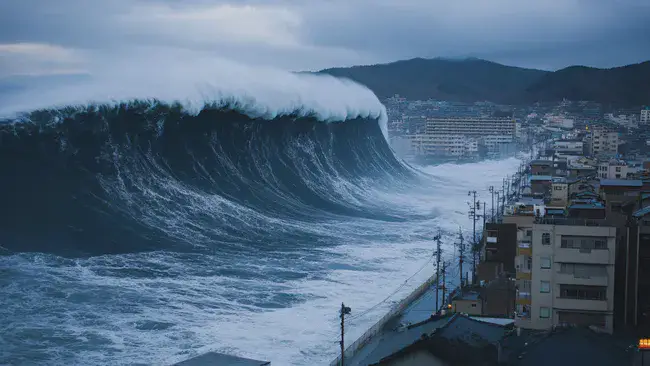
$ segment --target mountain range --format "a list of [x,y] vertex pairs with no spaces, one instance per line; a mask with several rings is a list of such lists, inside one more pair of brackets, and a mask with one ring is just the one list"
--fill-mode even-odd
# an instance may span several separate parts
[[592,101],[615,107],[630,107],[650,104],[650,61],[619,67],[604,69],[582,66],[573,66],[555,71],[548,71],[508,66],[493,62],[474,58],[457,60],[437,58],[433,59],[416,58],[384,64],[325,69],[317,72],[351,79],[369,87],[381,98],[389,97],[397,94],[408,99],[419,100],[430,99],[465,102],[488,101],[501,104],[531,104],[537,102],[556,102],[564,99]]

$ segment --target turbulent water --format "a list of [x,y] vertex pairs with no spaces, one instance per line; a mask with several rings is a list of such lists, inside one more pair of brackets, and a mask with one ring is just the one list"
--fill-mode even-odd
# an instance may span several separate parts
[[469,227],[466,211],[467,191],[497,184],[518,165],[517,159],[415,169],[394,157],[376,117],[362,117],[325,121],[318,115],[297,111],[270,117],[253,116],[237,103],[206,104],[199,113],[187,111],[182,105],[149,100],[41,110],[0,122],[0,320],[0,364],[169,364],[209,350],[268,360],[277,365],[326,365],[337,353],[337,309],[342,301],[353,308],[347,339],[355,339],[397,300],[431,273],[432,237],[440,227],[446,235],[445,256],[453,255],[450,245],[459,226]]

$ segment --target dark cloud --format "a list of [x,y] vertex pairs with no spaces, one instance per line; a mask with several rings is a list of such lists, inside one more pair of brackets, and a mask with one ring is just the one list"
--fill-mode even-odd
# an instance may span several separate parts
[[[143,0],[115,0],[98,2],[89,0],[22,0],[0,2],[0,46],[21,43],[43,44],[61,48],[67,52],[66,57],[60,56],[54,64],[47,60],[50,49],[32,50],[26,57],[19,52],[9,55],[0,48],[0,65],[6,73],[29,72],[28,68],[78,69],[83,62],[89,67],[111,57],[128,57],[135,53],[152,57],[222,57],[245,63],[264,64],[295,70],[316,69],[331,66],[383,62],[413,57],[481,57],[508,64],[554,69],[574,64],[608,67],[650,59],[650,3],[646,0],[556,0],[534,1],[506,0],[483,1],[477,0],[354,0],[331,0],[324,2],[273,1]],[[35,66],[40,56],[44,65]],[[23,56],[30,61],[20,63]]]

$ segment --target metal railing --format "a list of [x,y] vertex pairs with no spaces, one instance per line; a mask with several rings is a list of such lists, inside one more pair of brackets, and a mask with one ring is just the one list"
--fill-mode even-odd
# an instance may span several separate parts
[[[386,324],[390,320],[403,311],[415,300],[427,291],[432,285],[436,283],[436,275],[434,274],[406,297],[397,304],[392,307],[390,311],[365,332],[354,342],[345,349],[344,353],[346,360],[354,356],[357,351],[369,343],[382,329]],[[341,359],[341,354],[334,361],[330,363],[330,366],[335,366],[340,365]]]

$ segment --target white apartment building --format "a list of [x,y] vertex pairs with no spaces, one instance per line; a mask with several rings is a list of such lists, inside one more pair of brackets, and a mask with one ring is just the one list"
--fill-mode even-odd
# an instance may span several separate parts
[[507,118],[485,118],[475,117],[455,118],[426,118],[425,133],[417,137],[422,153],[434,155],[438,154],[455,156],[472,155],[478,153],[478,144],[483,142],[490,152],[498,151],[499,145],[514,142],[517,132],[516,120]]
[[629,171],[629,167],[625,161],[614,159],[604,162],[600,163],[598,167],[598,176],[603,179],[625,179]]
[[591,151],[593,155],[598,156],[614,156],[618,154],[619,136],[618,132],[614,131],[601,127],[597,127],[592,130],[592,136],[590,141],[591,145]]
[[489,135],[495,135],[510,136],[512,140],[516,135],[516,120],[507,118],[490,118],[469,117],[465,118],[426,118],[426,134],[449,135],[460,135],[474,137],[481,137]]
[[646,107],[640,111],[640,120],[639,124],[642,125],[649,125],[650,123],[650,107]]
[[428,134],[419,134],[411,137],[412,141],[413,149],[417,155],[449,156],[454,157],[471,156],[478,153],[478,144],[476,140],[462,135],[450,135]]
[[526,252],[519,251],[515,261],[517,269],[517,310],[516,325],[523,328],[536,329],[549,329],[562,324],[571,324],[585,326],[597,326],[610,333],[613,331],[614,281],[616,228],[610,227],[575,225],[556,224],[533,224],[530,250]]
[[563,155],[583,155],[583,141],[577,140],[560,140],[555,142],[554,143],[554,149],[556,153]]

